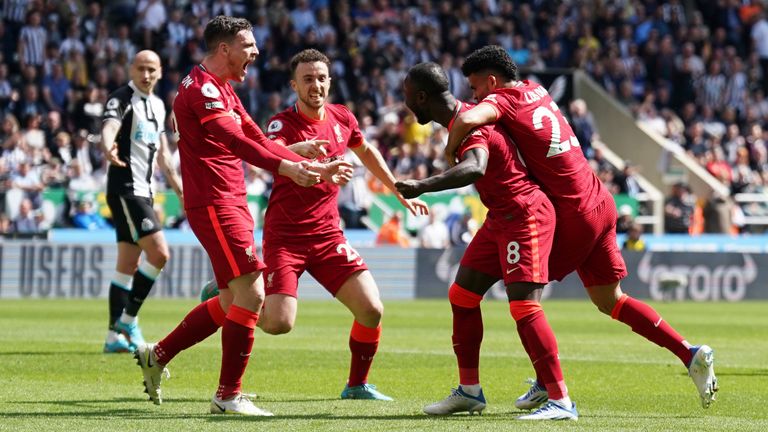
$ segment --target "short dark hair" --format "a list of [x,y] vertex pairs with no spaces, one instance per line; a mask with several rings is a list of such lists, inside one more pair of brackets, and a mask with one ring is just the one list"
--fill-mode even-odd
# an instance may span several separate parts
[[489,45],[476,50],[467,57],[462,66],[462,71],[465,76],[484,71],[489,71],[500,75],[509,81],[519,79],[519,75],[517,66],[505,50],[505,49],[497,45]]
[[219,43],[231,43],[239,32],[245,30],[252,31],[252,26],[249,21],[243,18],[239,18],[228,16],[219,15],[209,21],[204,30],[204,40],[208,51],[211,52],[215,50]]
[[437,64],[433,62],[418,63],[410,69],[408,73],[408,78],[414,86],[416,90],[423,91],[430,95],[438,95],[449,91],[449,82],[444,70]]
[[330,60],[326,55],[319,51],[315,49],[305,49],[296,54],[291,58],[290,62],[290,66],[291,76],[294,77],[296,69],[300,63],[305,63],[322,62],[326,64],[330,71]]

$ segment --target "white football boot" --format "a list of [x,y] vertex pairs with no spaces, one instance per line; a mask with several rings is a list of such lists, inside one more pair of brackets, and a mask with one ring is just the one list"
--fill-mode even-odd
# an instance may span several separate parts
[[227,400],[218,399],[215,395],[213,398],[210,405],[210,413],[215,414],[226,414],[252,416],[274,416],[274,414],[268,411],[262,409],[255,406],[245,394],[238,393],[235,397]]
[[693,357],[689,366],[689,375],[693,381],[698,390],[703,408],[708,408],[715,399],[715,394],[718,390],[718,383],[714,371],[714,352],[711,347],[704,345],[691,347]]

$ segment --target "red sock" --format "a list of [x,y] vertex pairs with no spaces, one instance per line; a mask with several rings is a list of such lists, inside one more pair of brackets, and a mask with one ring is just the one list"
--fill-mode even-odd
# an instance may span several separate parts
[[220,305],[218,295],[200,304],[187,314],[177,327],[162,340],[156,344],[154,349],[158,363],[166,365],[180,352],[204,340],[211,335],[215,333],[222,324],[225,314]]
[[453,349],[457,359],[459,370],[459,383],[463,385],[474,385],[479,384],[479,359],[480,349],[483,337],[483,324],[480,304],[482,296],[465,289],[454,283],[449,290],[449,297],[453,314]]
[[361,385],[367,382],[367,377],[371,367],[373,359],[377,351],[381,333],[381,324],[375,328],[366,327],[354,320],[351,330],[349,341],[349,346],[351,353],[351,362],[349,376],[347,386],[352,387]]
[[630,326],[633,331],[658,345],[667,349],[677,356],[687,368],[692,359],[692,355],[690,351],[683,343],[683,339],[653,308],[641,301],[635,299],[625,294],[618,300],[611,314],[612,318],[622,322]]
[[[520,327],[518,324],[517,328],[520,339],[524,349],[530,358],[531,358],[532,355],[529,341],[528,341],[526,333],[520,331]],[[536,372],[536,380],[539,384],[543,385],[542,378]]]
[[526,340],[528,353],[537,374],[537,381],[547,389],[549,398],[555,400],[564,398],[568,395],[559,360],[556,338],[539,303],[534,301],[511,301],[510,306],[510,311],[517,324],[518,332],[522,340]]
[[242,379],[250,357],[254,339],[254,330],[260,316],[256,313],[235,305],[231,305],[227,314],[222,333],[222,360],[219,383],[216,397],[220,399],[228,399],[240,392]]

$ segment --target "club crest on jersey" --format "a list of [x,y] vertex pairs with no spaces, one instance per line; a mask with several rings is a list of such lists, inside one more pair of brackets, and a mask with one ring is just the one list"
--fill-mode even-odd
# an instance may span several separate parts
[[154,226],[154,223],[148,218],[144,218],[141,223],[141,227],[143,231],[147,231],[151,230]]
[[274,121],[270,122],[267,128],[267,132],[270,133],[274,133],[279,131],[283,129],[283,125],[282,121],[278,120],[272,120]]
[[340,127],[340,126],[338,123],[334,125],[333,129],[338,143],[342,143],[344,140]]
[[273,285],[273,281],[274,273],[269,273],[267,276],[266,280],[267,284],[266,283],[267,287],[271,288]]
[[255,262],[257,258],[256,254],[255,254],[253,249],[253,245],[252,245],[245,249],[245,253],[248,257],[248,262]]
[[220,93],[219,91],[214,84],[210,82],[207,82],[202,85],[201,90],[202,94],[207,97],[215,99],[220,97]]

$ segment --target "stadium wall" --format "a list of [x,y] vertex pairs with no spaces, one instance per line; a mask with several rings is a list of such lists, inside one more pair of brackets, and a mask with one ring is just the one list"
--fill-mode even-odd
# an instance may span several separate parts
[[[737,301],[768,298],[768,252],[764,240],[757,241],[763,245],[721,246],[717,250],[704,242],[688,242],[688,250],[681,247],[686,241],[658,240],[657,245],[676,245],[676,250],[658,251],[651,247],[649,253],[626,252],[625,256],[630,274],[623,283],[624,290],[635,297],[658,300]],[[21,240],[0,242],[0,299],[19,298],[106,298],[108,283],[114,271],[116,249],[113,243],[91,240],[84,231],[80,241]],[[446,250],[424,249],[405,249],[394,247],[357,247],[357,251],[364,257],[385,299],[444,298],[456,272],[464,248],[453,248]],[[193,242],[173,241],[170,246],[171,257],[151,296],[162,298],[197,298],[201,286],[213,276],[205,250]],[[571,275],[561,282],[551,284],[545,291],[545,297],[563,299],[587,299],[578,277]],[[299,281],[300,298],[329,299],[330,295],[306,273]],[[497,283],[487,297],[501,299],[505,298],[503,286]],[[691,252],[691,250],[716,250],[712,252]]]

